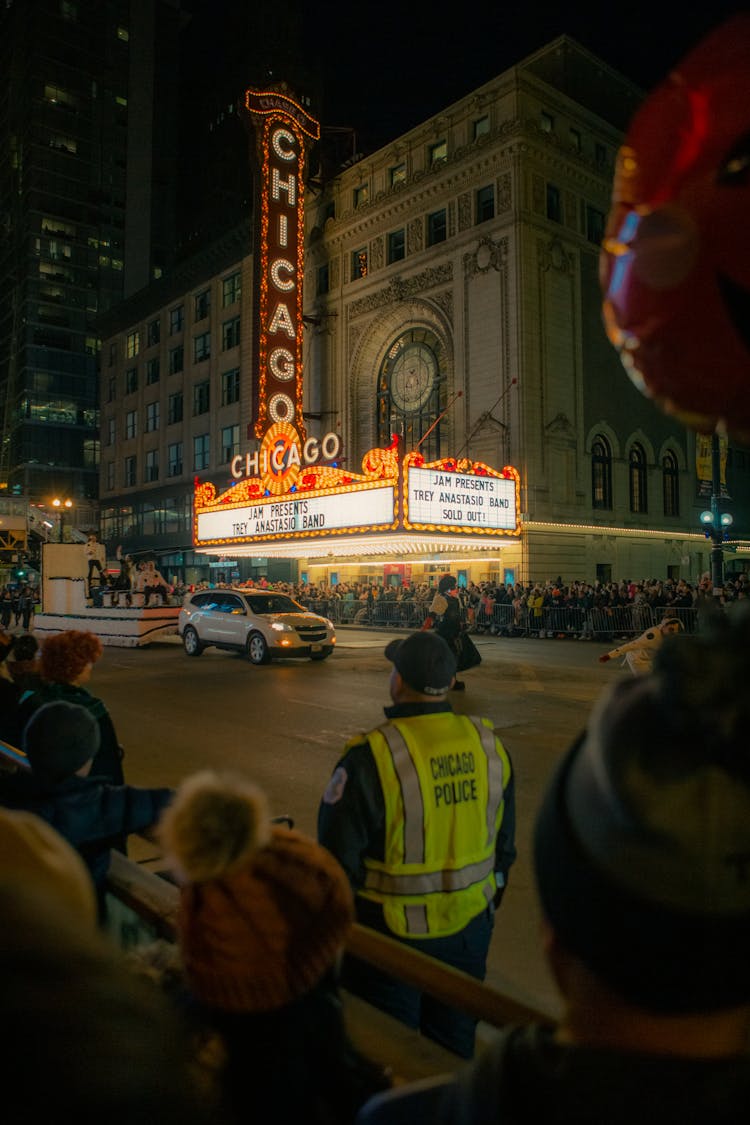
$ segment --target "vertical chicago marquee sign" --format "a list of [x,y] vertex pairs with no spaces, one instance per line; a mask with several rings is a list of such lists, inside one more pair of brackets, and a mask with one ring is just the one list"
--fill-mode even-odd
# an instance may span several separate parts
[[296,101],[285,92],[284,85],[265,91],[250,89],[246,92],[245,106],[255,130],[260,179],[260,209],[256,245],[257,308],[258,312],[256,364],[254,374],[255,438],[263,438],[274,424],[293,428],[304,442],[305,434],[303,419],[303,320],[304,226],[304,173],[307,146],[320,137],[320,124]]

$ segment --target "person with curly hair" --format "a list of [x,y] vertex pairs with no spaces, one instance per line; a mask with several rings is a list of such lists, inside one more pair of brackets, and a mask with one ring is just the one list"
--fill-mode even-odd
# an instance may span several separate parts
[[122,762],[124,752],[118,741],[113,722],[102,700],[92,694],[86,686],[90,680],[94,664],[101,658],[103,651],[101,640],[92,632],[69,630],[43,639],[41,647],[40,668],[42,683],[40,687],[21,696],[19,707],[19,720],[22,728],[36,710],[46,703],[60,700],[80,705],[87,709],[97,721],[100,732],[100,742],[91,773],[119,786],[124,782]]

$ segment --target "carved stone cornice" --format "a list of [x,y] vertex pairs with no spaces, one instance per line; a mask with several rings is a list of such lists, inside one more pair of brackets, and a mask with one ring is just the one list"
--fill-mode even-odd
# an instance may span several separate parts
[[384,307],[424,293],[453,279],[452,263],[448,262],[424,270],[408,278],[398,276],[391,279],[388,285],[358,300],[351,302],[347,307],[347,316],[349,320]]

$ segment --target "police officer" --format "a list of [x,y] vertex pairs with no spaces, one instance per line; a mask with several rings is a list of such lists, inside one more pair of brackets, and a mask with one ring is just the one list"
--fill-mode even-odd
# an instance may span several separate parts
[[[433,632],[418,632],[389,644],[384,653],[393,665],[390,681],[391,706],[385,708],[386,722],[374,730],[351,739],[332,776],[319,808],[318,840],[338,858],[354,886],[358,921],[483,980],[495,909],[499,904],[515,854],[514,786],[510,758],[494,732],[491,720],[455,714],[446,697],[455,679],[456,660],[445,640]],[[461,1056],[470,1057],[474,1051],[475,1020],[351,957],[343,965],[344,986]]]

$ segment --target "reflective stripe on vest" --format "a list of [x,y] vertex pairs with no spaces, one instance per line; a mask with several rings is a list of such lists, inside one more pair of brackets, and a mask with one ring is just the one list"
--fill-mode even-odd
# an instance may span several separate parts
[[[494,731],[476,717],[466,716],[465,720],[472,725],[487,764],[487,787],[484,815],[484,839],[479,846],[482,856],[458,868],[440,868],[426,871],[425,809],[419,773],[404,735],[395,723],[385,724],[378,729],[389,755],[394,777],[400,789],[399,811],[403,822],[399,866],[423,867],[423,871],[402,873],[384,869],[384,865],[365,860],[366,871],[363,891],[386,903],[390,900],[394,906],[400,901],[407,934],[430,934],[428,896],[437,897],[466,893],[475,887],[487,905],[492,899],[494,891],[495,842],[498,818],[504,795],[503,760],[498,750]],[[411,898],[425,898],[425,904],[407,901]]]
[[489,796],[487,806],[487,844],[495,843],[495,826],[497,814],[504,795],[503,772],[503,764],[496,751],[494,731],[487,728],[476,716],[466,716],[477,731],[487,759]]

